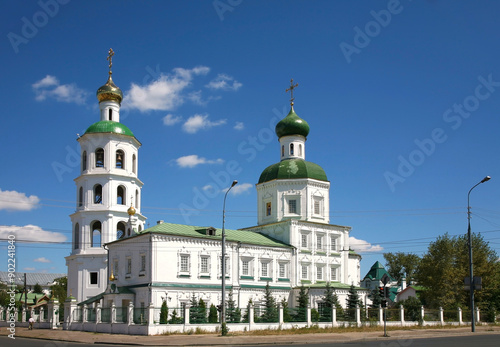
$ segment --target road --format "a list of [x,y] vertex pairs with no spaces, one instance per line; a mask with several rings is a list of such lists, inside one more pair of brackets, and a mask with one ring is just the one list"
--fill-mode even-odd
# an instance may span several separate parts
[[[408,340],[395,339],[381,340],[361,341],[345,343],[334,343],[336,342],[317,344],[294,344],[293,347],[311,347],[328,346],[341,347],[345,346],[350,347],[354,346],[375,347],[462,347],[474,345],[484,347],[497,347],[500,345],[498,335],[475,335],[473,336],[462,336],[434,338],[427,338]],[[78,343],[59,341],[42,340],[18,337],[14,340],[4,336],[0,336],[0,346],[33,347],[83,347],[87,346],[98,347],[110,347],[110,344],[92,344]],[[279,345],[273,344],[268,345],[244,345],[247,347],[276,347]],[[197,347],[203,347],[198,344]]]

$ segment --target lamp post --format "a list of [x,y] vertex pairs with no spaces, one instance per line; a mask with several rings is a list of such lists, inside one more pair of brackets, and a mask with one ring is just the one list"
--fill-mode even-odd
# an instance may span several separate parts
[[474,304],[474,292],[475,286],[473,274],[473,264],[472,245],[472,241],[470,221],[471,217],[470,206],[470,194],[472,190],[480,184],[486,182],[492,178],[489,176],[487,176],[478,183],[471,188],[468,193],[468,203],[467,207],[468,219],[468,243],[469,259],[470,293],[470,298],[471,320],[471,332],[475,332],[475,325]]
[[221,266],[222,284],[221,315],[221,333],[224,337],[227,334],[226,321],[225,293],[225,287],[226,265],[226,261],[225,256],[226,252],[225,241],[225,205],[228,192],[239,182],[235,179],[229,188],[226,192],[224,197],[223,206],[222,234],[222,249]]

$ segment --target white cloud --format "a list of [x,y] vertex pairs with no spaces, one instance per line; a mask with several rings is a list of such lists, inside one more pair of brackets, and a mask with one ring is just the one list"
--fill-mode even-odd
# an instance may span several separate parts
[[242,85],[243,84],[237,81],[232,77],[225,74],[218,74],[216,78],[209,82],[206,86],[207,88],[217,90],[231,90],[235,91],[239,89]]
[[243,130],[244,128],[244,123],[242,122],[236,122],[235,126],[234,127],[235,130]]
[[28,211],[38,207],[39,199],[37,196],[32,195],[27,197],[25,193],[21,193],[14,191],[2,191],[0,188],[0,210],[4,209],[10,211]]
[[47,75],[47,76],[31,85],[35,93],[35,99],[38,101],[43,101],[50,98],[57,100],[55,101],[63,102],[80,104],[84,104],[88,95],[88,93],[84,90],[79,88],[74,84],[60,84],[59,80],[55,76]]
[[182,119],[182,117],[180,116],[175,116],[171,114],[167,114],[163,119],[163,121],[164,125],[169,126],[175,125],[175,124],[179,123]]
[[183,92],[191,83],[194,76],[201,75],[205,75],[211,70],[207,67],[203,66],[199,66],[192,69],[177,68],[170,74],[161,74],[159,78],[146,85],[142,86],[132,83],[130,90],[126,93],[126,97],[124,103],[126,107],[135,108],[142,112],[153,110],[161,110],[165,111],[172,110],[184,103],[186,97]]
[[206,115],[196,114],[196,115],[189,117],[187,121],[183,125],[183,130],[188,133],[193,134],[197,132],[202,129],[207,130],[215,126],[222,125],[226,123],[226,119],[221,119],[217,121],[211,121],[207,118],[210,116]]
[[237,195],[242,194],[246,192],[250,189],[254,187],[254,185],[249,183],[241,183],[243,184],[238,184],[233,187],[230,192],[232,194]]
[[364,240],[357,239],[354,237],[350,236],[349,239],[350,247],[355,251],[360,253],[375,252],[379,252],[383,250],[383,247],[379,245],[373,245],[368,242]]
[[17,226],[11,225],[13,226],[0,225],[0,239],[6,240],[11,235],[15,235],[15,241],[23,241],[43,243],[51,242],[63,242],[67,240],[66,236],[60,233],[54,232],[46,231],[39,227],[34,225]]
[[198,165],[203,164],[221,164],[225,161],[222,159],[208,160],[208,159],[201,157],[197,155],[187,155],[189,156],[185,156],[175,159],[176,163],[181,167],[187,167],[192,168]]
[[52,263],[51,262],[50,260],[45,258],[46,257],[42,257],[34,259],[34,262],[48,263]]
[[23,269],[23,270],[28,271],[33,271],[37,270],[33,267],[26,267],[24,268]]

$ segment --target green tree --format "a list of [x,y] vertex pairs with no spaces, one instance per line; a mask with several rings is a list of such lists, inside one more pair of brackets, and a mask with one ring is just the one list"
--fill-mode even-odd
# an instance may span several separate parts
[[304,285],[300,286],[298,295],[297,300],[298,305],[297,310],[295,316],[295,320],[303,322],[307,321],[307,309],[309,302],[309,290],[304,287]]
[[262,321],[265,322],[277,322],[278,320],[278,312],[275,298],[272,295],[272,291],[271,293],[269,282],[267,282],[265,289],[264,297],[265,305],[264,313],[262,316]]
[[339,301],[337,294],[334,291],[333,298],[333,305],[335,306],[336,310],[336,316],[337,320],[343,320],[345,315],[344,312],[344,310]]
[[64,277],[58,278],[54,280],[54,284],[49,288],[50,290],[51,296],[56,297],[58,300],[60,304],[64,303],[67,297],[68,297],[67,290],[67,278],[66,276]]
[[418,298],[414,297],[409,297],[409,298],[398,302],[394,305],[397,307],[403,306],[405,311],[405,319],[412,321],[420,321],[422,320],[421,313],[421,308],[422,304],[420,300]]
[[346,301],[347,314],[347,316],[350,320],[354,320],[355,318],[355,310],[358,305],[361,306],[362,302],[361,302],[358,294],[353,284],[350,288],[348,294]]
[[0,283],[0,306],[5,307],[7,307],[10,301],[10,296],[7,292],[9,288],[8,287],[6,284],[2,283]]
[[334,291],[330,284],[330,282],[327,282],[325,288],[324,296],[322,298],[322,303],[323,303],[321,312],[320,313],[323,321],[331,321],[332,317],[332,309],[334,306]]
[[36,283],[33,288],[33,293],[43,293],[43,289],[41,285],[38,283]]
[[160,312],[160,324],[167,324],[168,320],[168,307],[166,301],[163,301]]
[[236,307],[236,304],[233,298],[233,292],[232,287],[228,293],[228,297],[226,311],[226,321],[230,323],[239,323],[241,320],[241,311],[239,307]]
[[281,302],[281,305],[283,309],[283,318],[284,322],[290,322],[292,319],[288,305],[288,302],[286,298],[283,298]]
[[190,301],[190,308],[189,313],[190,323],[196,324],[202,322],[204,317],[203,317],[201,312],[200,311],[200,307],[199,303],[196,298],[194,292]]
[[372,300],[372,302],[370,306],[372,308],[377,308],[382,305],[382,299],[383,299],[380,293],[379,289],[375,289],[370,292],[370,297]]
[[218,321],[218,312],[216,306],[213,304],[212,303],[209,309],[208,323],[217,323]]
[[199,315],[200,323],[207,323],[207,306],[205,302],[202,298],[200,298],[198,304]]
[[248,323],[249,321],[249,313],[251,309],[253,302],[251,298],[250,298],[247,304],[246,310],[243,316],[243,322]]
[[174,308],[173,312],[172,312],[170,321],[168,322],[171,324],[179,324],[183,323],[183,321],[182,317],[178,316],[177,310]]
[[[463,289],[464,283],[464,278],[469,276],[468,240],[466,235],[452,236],[446,234],[439,237],[429,245],[428,251],[423,256],[416,274],[417,283],[425,288],[421,295],[422,302],[428,307],[437,308],[441,306],[446,309],[454,309],[458,306],[469,307],[469,292]],[[500,284],[498,258],[496,253],[483,238],[480,234],[473,234],[472,239],[474,275],[482,278],[482,290],[475,291],[475,302],[480,307],[486,307],[491,304],[498,305],[498,288]]]
[[403,276],[405,276],[407,283],[412,283],[415,279],[415,274],[418,268],[421,259],[418,255],[411,253],[397,252],[395,253],[385,253],[383,254],[386,264],[387,271],[393,279],[395,279],[398,283],[401,282]]

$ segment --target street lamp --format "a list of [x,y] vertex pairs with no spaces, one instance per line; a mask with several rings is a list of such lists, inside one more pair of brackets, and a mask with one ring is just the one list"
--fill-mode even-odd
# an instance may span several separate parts
[[475,286],[473,274],[473,265],[472,246],[472,242],[470,221],[471,217],[470,206],[470,194],[472,190],[480,184],[486,182],[492,178],[489,176],[487,176],[478,183],[471,188],[468,193],[468,243],[469,259],[470,293],[470,298],[471,320],[471,332],[475,332],[475,328],[474,305],[474,292]]
[[222,249],[221,266],[222,284],[221,315],[221,333],[224,337],[227,334],[226,323],[225,293],[226,260],[225,257],[226,252],[225,241],[225,207],[226,199],[228,192],[239,182],[236,180],[234,180],[229,188],[226,192],[224,197],[223,206],[222,234]]

